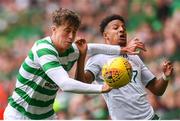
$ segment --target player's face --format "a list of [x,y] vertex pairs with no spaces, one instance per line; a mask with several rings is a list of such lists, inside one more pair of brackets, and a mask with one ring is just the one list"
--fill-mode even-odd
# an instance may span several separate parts
[[114,20],[109,23],[108,24],[105,29],[104,33],[103,37],[104,36],[106,44],[116,45],[125,46],[126,46],[127,41],[126,30],[125,25],[122,21],[118,20]]
[[54,36],[56,41],[58,41],[58,47],[65,51],[66,50],[71,46],[74,41],[76,35],[77,29],[76,30],[73,26],[72,28],[69,24],[64,24],[64,25],[57,27],[54,28],[53,33]]

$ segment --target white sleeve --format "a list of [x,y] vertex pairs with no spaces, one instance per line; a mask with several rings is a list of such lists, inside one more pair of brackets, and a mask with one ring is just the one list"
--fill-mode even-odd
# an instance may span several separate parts
[[48,71],[47,74],[62,90],[67,92],[82,93],[90,93],[88,94],[96,93],[100,93],[102,89],[102,85],[93,84],[89,84],[83,83],[79,81],[75,80],[71,78],[69,78],[69,76],[65,70],[61,67],[53,70]]
[[120,50],[121,50],[120,46],[116,45],[112,45],[102,44],[88,43],[88,49],[87,54],[88,52],[89,56],[92,56],[97,54],[101,54],[116,55],[120,55]]
[[146,86],[149,82],[155,78],[155,76],[148,68],[142,61],[139,57],[139,56],[136,55],[137,59],[141,66],[141,75],[142,83]]
[[[95,81],[96,77],[97,76],[98,76],[101,71],[101,68],[99,64],[100,64],[102,60],[101,56],[102,57],[101,55],[97,55],[90,57],[87,61],[85,67],[85,71],[89,71],[93,74],[94,78]],[[100,62],[99,60],[100,58]]]

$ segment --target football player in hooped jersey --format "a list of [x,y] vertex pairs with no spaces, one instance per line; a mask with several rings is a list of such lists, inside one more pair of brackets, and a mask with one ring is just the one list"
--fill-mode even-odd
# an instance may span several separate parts
[[[103,94],[103,96],[107,104],[110,115],[113,120],[132,120],[130,119],[137,120],[146,120],[157,119],[159,118],[155,113],[152,107],[146,98],[147,92],[146,94],[145,88],[149,89],[152,93],[158,96],[162,96],[165,91],[171,76],[172,76],[173,68],[172,64],[168,60],[164,61],[163,66],[162,73],[162,77],[157,79],[141,60],[138,55],[132,55],[122,54],[120,55],[128,59],[132,66],[133,72],[133,76],[130,83],[124,86],[117,89],[112,89],[110,92]],[[100,25],[100,29],[103,35],[104,40],[106,44],[114,45],[118,45],[122,47],[126,46],[127,42],[126,37],[126,29],[124,20],[121,16],[117,15],[112,15],[107,17],[102,21]],[[88,60],[85,67],[85,74],[83,74],[84,70],[78,70],[81,75],[77,80],[85,80],[86,83],[91,83],[95,80],[100,84],[104,83],[101,74],[102,66],[107,63],[111,59],[117,57],[117,55],[106,55],[100,54],[91,57]],[[140,40],[136,39],[132,41],[129,41],[133,43]]]
[[124,53],[130,53],[134,54],[133,48],[144,48],[142,43],[131,44],[131,45],[124,48],[120,48],[119,46],[109,46],[101,44],[89,44],[87,48],[87,42],[83,39],[80,39],[73,44],[78,29],[80,25],[80,20],[77,14],[70,10],[61,8],[53,12],[52,19],[52,35],[44,38],[35,42],[35,43],[29,52],[26,58],[20,67],[19,72],[17,76],[17,80],[15,89],[12,95],[9,99],[9,103],[5,111],[4,115],[4,119],[12,120],[43,119],[55,119],[55,116],[53,108],[53,104],[57,91],[59,88],[63,91],[78,93],[104,93],[110,91],[112,88],[105,84],[101,85],[95,84],[93,85],[80,82],[69,77],[67,72],[70,70],[76,61],[82,61],[86,55],[86,50],[92,54],[100,53],[109,54],[120,54],[120,51]]

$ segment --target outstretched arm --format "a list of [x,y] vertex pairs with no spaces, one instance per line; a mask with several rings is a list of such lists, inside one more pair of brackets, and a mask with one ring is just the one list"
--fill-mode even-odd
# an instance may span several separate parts
[[109,45],[105,44],[89,43],[88,46],[88,53],[91,57],[92,56],[96,54],[105,54],[114,55],[127,54],[131,54],[133,55],[138,54],[140,53],[136,50],[139,49],[145,51],[146,51],[144,43],[143,43],[138,39],[136,38],[132,40],[127,43],[127,46],[123,47],[121,47],[118,45]]
[[158,96],[162,96],[164,93],[167,87],[168,83],[170,80],[171,78],[172,80],[173,70],[173,65],[169,62],[171,61],[166,61],[168,60],[164,61],[163,66],[163,72],[162,77],[158,78],[160,79],[155,79],[149,82],[149,84],[147,86],[148,89],[154,94]]
[[52,70],[48,72],[47,73],[48,76],[60,87],[63,91],[77,93],[85,93],[89,94],[96,93],[103,93],[108,92],[112,89],[107,85],[104,85],[90,84],[83,83],[79,81],[75,80],[71,78],[70,79],[67,73],[63,68],[59,68],[59,69]]
[[35,54],[36,58],[37,56],[37,61],[38,61],[42,69],[52,81],[53,81],[64,91],[78,93],[102,93],[107,92],[111,90],[111,88],[106,85],[96,85],[86,84],[70,78],[69,76],[60,63],[58,59],[56,54],[52,51],[54,50],[48,51],[48,49],[43,49],[42,51],[41,46],[37,49],[37,50]]

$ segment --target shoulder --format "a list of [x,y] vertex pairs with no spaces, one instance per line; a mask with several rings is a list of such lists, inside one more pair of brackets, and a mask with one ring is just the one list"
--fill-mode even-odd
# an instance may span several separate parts
[[128,55],[128,58],[134,59],[138,59],[141,58],[137,55]]
[[87,63],[90,63],[95,65],[99,65],[100,67],[104,65],[106,63],[111,59],[116,57],[118,56],[108,55],[102,54],[98,54],[93,56],[92,56],[88,59]]
[[90,59],[87,60],[103,60],[103,58],[105,58],[110,55],[101,54],[97,54],[95,55],[94,55],[88,58]]
[[89,64],[97,65],[101,64],[105,55],[101,54],[97,54],[97,55],[92,56],[88,58],[87,62],[87,66]]
[[141,58],[137,55],[128,55],[128,58],[133,61],[135,61],[142,62]]
[[132,61],[134,64],[139,65],[144,65],[143,61],[141,59],[138,55],[128,55],[128,60]]
[[51,54],[57,56],[58,54],[58,52],[55,48],[50,38],[51,37],[46,37],[42,39],[36,41],[35,44],[32,49],[33,49],[33,52],[35,52],[39,55],[40,54],[46,55],[47,53],[48,55]]
[[35,43],[37,44],[35,45],[52,45],[53,47],[53,44],[50,38],[51,37],[46,37],[38,40],[37,39]]
[[36,47],[39,48],[45,48],[52,49],[56,51],[55,47],[52,42],[50,38],[51,37],[47,37],[40,39],[35,42]]

